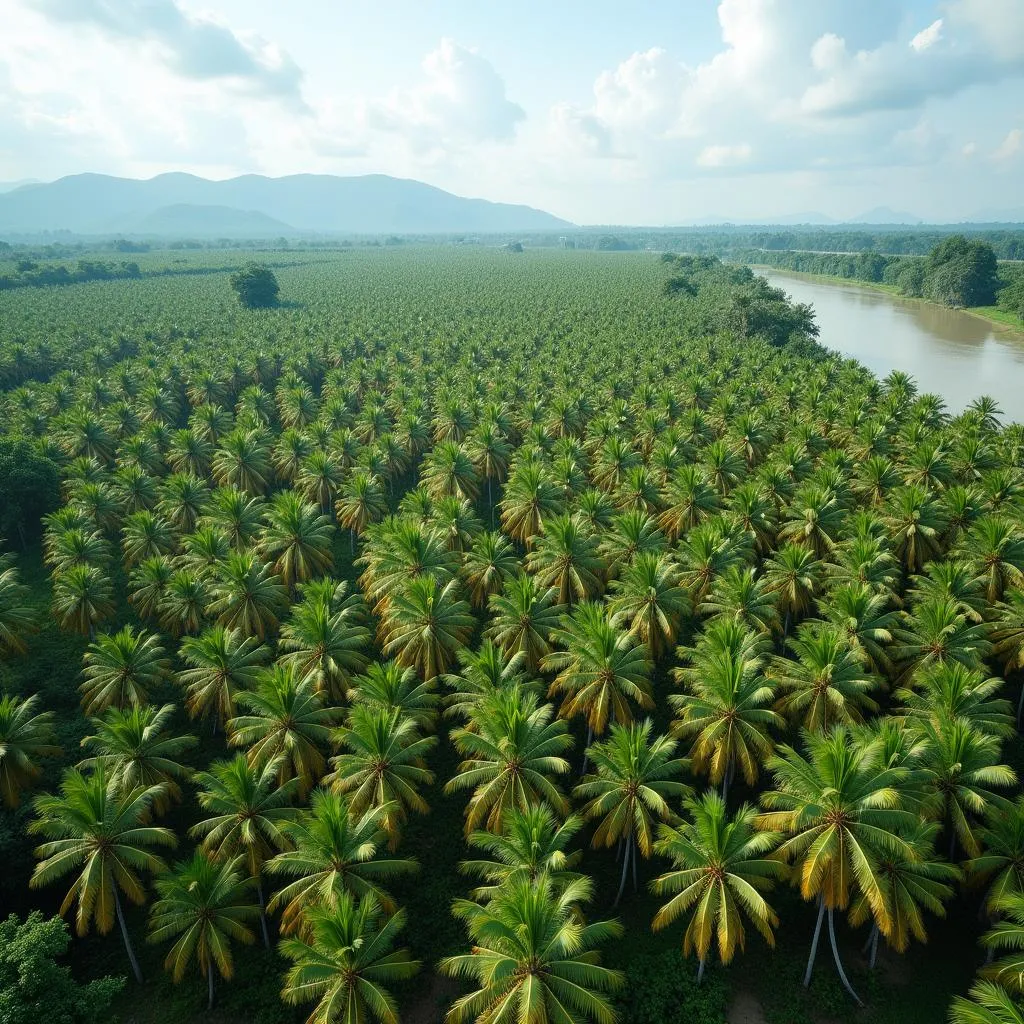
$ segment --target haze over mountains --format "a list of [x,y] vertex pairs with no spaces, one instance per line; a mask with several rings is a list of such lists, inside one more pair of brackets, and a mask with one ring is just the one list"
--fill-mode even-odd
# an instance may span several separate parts
[[0,231],[28,233],[65,230],[84,235],[128,234],[147,235],[262,237],[301,233],[356,234],[482,233],[555,230],[571,226],[568,222],[531,207],[460,197],[421,182],[378,175],[344,177],[305,174],[274,178],[252,174],[216,182],[183,173],[167,173],[145,181],[94,174],[74,175],[49,183],[27,185],[0,194]]
[[[562,231],[575,225],[534,207],[461,197],[418,181],[381,175],[341,176],[302,174],[276,178],[248,175],[217,181],[182,173],[168,173],[142,180],[87,173],[65,177],[52,182],[0,182],[0,235],[63,231],[86,236],[128,235],[145,237],[258,238],[304,235],[356,235],[483,234]],[[750,225],[779,226],[921,225],[926,222],[912,213],[879,206],[854,217],[839,219],[814,211],[762,218],[740,218],[712,215],[681,222],[678,226]],[[967,220],[974,223],[1024,223],[1024,209],[984,210]]]

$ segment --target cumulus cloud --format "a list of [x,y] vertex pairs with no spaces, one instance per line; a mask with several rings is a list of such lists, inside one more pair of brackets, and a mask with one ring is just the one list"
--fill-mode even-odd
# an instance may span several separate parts
[[[583,152],[630,157],[653,178],[873,164],[923,164],[940,158],[951,147],[951,138],[922,117],[926,103],[955,95],[973,85],[1007,80],[1024,73],[1024,54],[1016,56],[1017,43],[994,46],[993,18],[1008,32],[1024,20],[1024,4],[1017,0],[947,0],[940,18],[909,32],[897,4],[853,5],[837,0],[780,3],[776,0],[722,0],[718,8],[722,45],[718,52],[697,66],[688,66],[661,47],[637,52],[595,78],[592,104],[571,109]],[[553,108],[551,118],[564,123],[567,112]]]
[[999,162],[1008,162],[1024,152],[1024,132],[1019,128],[1014,128],[1009,131],[993,154],[993,159]]
[[918,52],[926,50],[937,43],[941,39],[942,31],[943,21],[941,18],[936,20],[930,25],[916,34],[911,40],[909,45],[914,50]]
[[365,108],[368,127],[401,134],[417,148],[426,149],[446,148],[481,142],[510,140],[514,135],[517,126],[525,117],[525,113],[519,105],[507,98],[504,80],[488,60],[476,51],[464,47],[447,37],[421,63],[421,80],[408,89],[395,89],[386,99],[369,102]]
[[188,14],[173,0],[33,0],[33,7],[53,22],[89,26],[118,39],[152,44],[169,67],[178,74],[193,79],[228,79],[256,92],[294,99],[299,99],[303,74],[297,64],[277,46],[255,39],[244,39],[223,24]]

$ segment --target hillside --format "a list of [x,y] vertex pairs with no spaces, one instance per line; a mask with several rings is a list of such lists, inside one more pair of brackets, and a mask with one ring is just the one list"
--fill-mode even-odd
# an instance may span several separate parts
[[146,235],[212,237],[243,237],[264,238],[275,235],[295,234],[295,230],[292,226],[258,211],[237,209],[233,207],[189,204],[175,204],[162,207],[144,216],[128,229],[128,233]]
[[[303,174],[277,178],[248,175],[216,182],[187,174],[167,173],[145,181],[94,174],[74,175],[0,195],[0,233],[66,230],[81,234],[144,233],[197,234],[197,219],[206,234],[225,233],[209,224],[237,221],[233,234],[252,234],[252,215],[261,215],[299,232],[383,234],[472,232],[478,233],[561,229],[569,223],[545,212],[524,206],[460,197],[421,182],[378,175],[347,177]],[[166,207],[192,207],[186,219],[192,226],[178,230]],[[155,216],[158,227],[146,229],[147,219]],[[274,224],[267,232],[279,234],[286,228]]]

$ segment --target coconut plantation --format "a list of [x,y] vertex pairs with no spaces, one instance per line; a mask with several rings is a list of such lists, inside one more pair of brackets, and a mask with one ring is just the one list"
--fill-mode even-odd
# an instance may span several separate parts
[[0,1004],[11,1021],[53,1021],[536,1024],[543,1022],[1024,1022],[1024,744],[1024,430],[982,394],[957,414],[903,372],[880,377],[830,349],[812,313],[744,266],[710,256],[407,243],[331,248],[151,250],[132,257],[136,269],[63,286],[35,284],[0,291],[0,527],[5,541],[0,576]]

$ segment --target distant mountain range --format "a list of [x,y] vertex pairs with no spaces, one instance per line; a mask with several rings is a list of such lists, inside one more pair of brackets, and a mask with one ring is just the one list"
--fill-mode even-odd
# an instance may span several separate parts
[[184,173],[167,173],[145,181],[94,174],[71,175],[50,183],[25,184],[0,194],[0,232],[25,233],[65,230],[84,235],[130,234],[187,237],[267,237],[300,233],[349,234],[489,233],[554,230],[573,226],[568,222],[531,207],[460,197],[418,181],[375,175],[345,177],[303,174],[277,178],[248,175],[216,182]]

